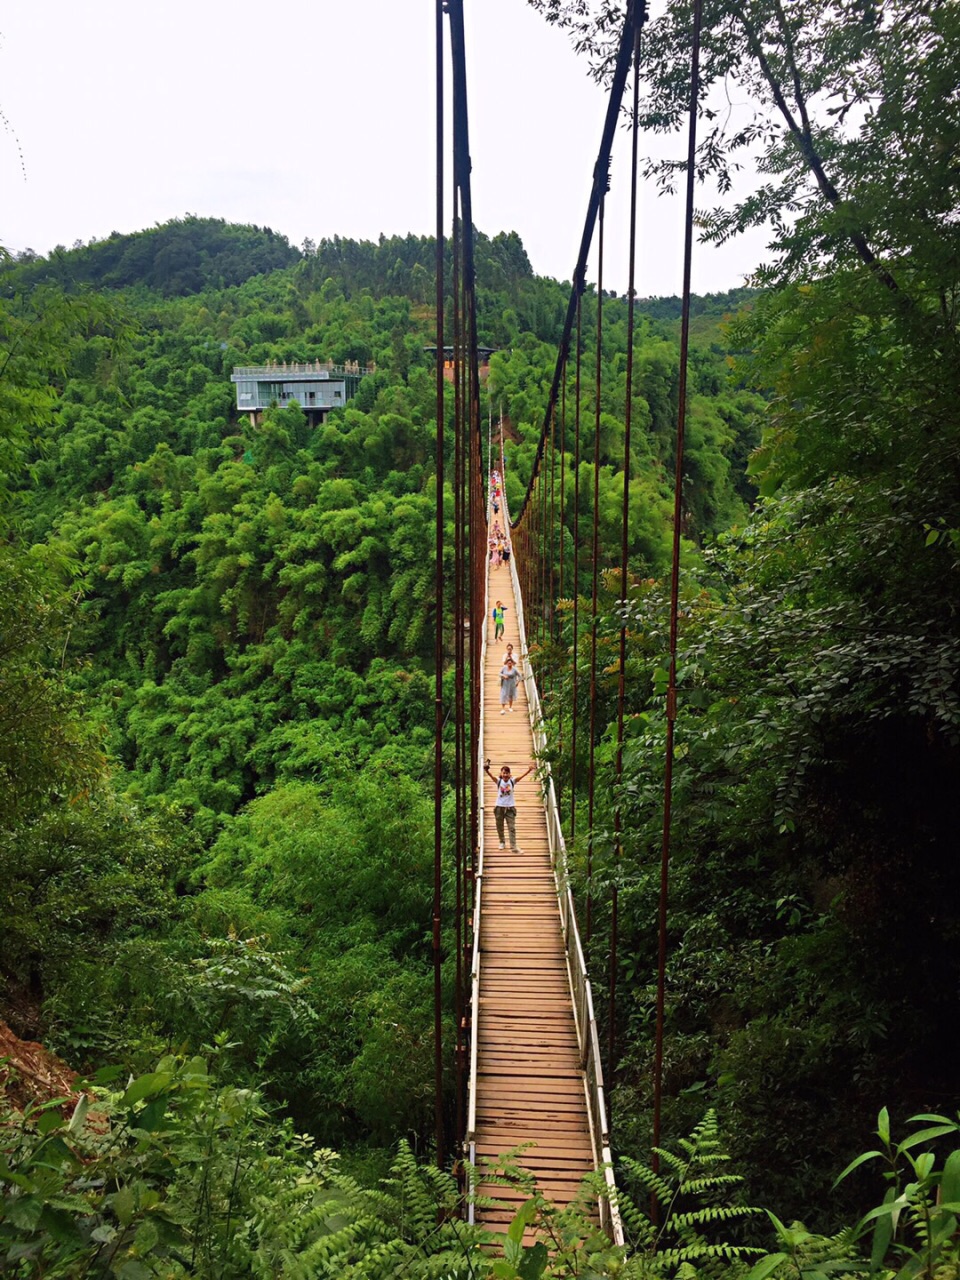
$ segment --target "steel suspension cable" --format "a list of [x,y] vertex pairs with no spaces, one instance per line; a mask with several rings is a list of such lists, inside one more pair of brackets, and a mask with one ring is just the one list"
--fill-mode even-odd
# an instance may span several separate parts
[[675,454],[675,471],[670,606],[669,673],[668,677],[662,844],[658,921],[658,951],[654,1074],[653,1141],[653,1167],[658,1169],[662,1111],[665,984],[667,952],[667,916],[672,809],[672,790],[677,699],[676,678],[679,605],[679,576],[684,447],[685,442],[687,372],[689,345],[691,275],[700,69],[699,65],[702,16],[702,0],[693,0],[693,19],[684,233],[684,248],[678,414]]
[[[560,509],[559,532],[560,547],[559,556],[559,583],[558,592],[560,600],[564,600],[565,523],[564,519],[565,497],[565,470],[567,419],[567,391],[568,369],[565,365],[561,387],[560,438]],[[563,697],[557,699],[558,729],[558,761],[563,762],[564,737]],[[556,785],[558,810],[561,809],[563,776],[562,766],[557,772]],[[563,622],[562,617],[558,631],[558,641],[563,639]],[[558,667],[558,682],[563,670]]]
[[592,567],[590,692],[588,759],[588,816],[587,889],[585,939],[588,948],[592,939],[593,895],[594,808],[595,786],[594,770],[596,731],[598,608],[600,443],[601,422],[603,282],[604,222],[604,201],[600,203],[598,227],[598,270],[595,368],[595,408],[594,417]]
[[454,506],[454,592],[456,605],[454,617],[455,711],[455,830],[454,853],[456,871],[457,947],[456,1052],[456,1086],[457,1136],[463,1131],[463,1004],[460,992],[463,970],[462,948],[465,931],[462,868],[467,846],[466,753],[466,711],[464,697],[465,650],[464,646],[466,521],[464,509],[464,447],[461,331],[460,312],[460,257],[461,249],[458,216],[459,209],[457,185],[455,179],[452,194],[453,221],[452,236],[452,297],[454,397],[455,405],[454,471],[453,484]]
[[570,341],[579,298],[585,290],[586,267],[602,200],[609,188],[610,159],[623,93],[630,67],[636,31],[646,17],[646,0],[627,0],[623,27],[614,68],[601,140],[597,158],[584,226],[553,377],[528,489],[512,523],[519,524],[522,520],[542,462],[550,421],[556,406],[562,372],[569,356]]
[[580,460],[582,349],[582,297],[578,297],[576,323],[575,408],[574,481],[573,581],[572,672],[571,778],[570,837],[572,843],[576,833],[577,764],[577,735],[579,720],[578,697],[579,662],[578,630],[579,618],[579,572]]
[[436,75],[436,336],[437,358],[436,385],[436,449],[435,596],[436,602],[435,671],[434,818],[434,877],[432,919],[434,990],[435,1145],[437,1163],[441,1168],[444,1163],[443,1102],[442,983],[441,926],[443,833],[442,828],[442,791],[444,615],[444,434],[445,400],[443,371],[444,327],[444,178],[443,149],[444,143],[443,0],[435,0]]
[[621,533],[619,658],[614,799],[614,853],[616,865],[611,894],[611,930],[609,996],[608,1078],[612,1085],[617,1065],[616,1010],[619,916],[619,889],[618,880],[623,854],[622,793],[624,720],[626,685],[626,647],[627,625],[632,405],[636,287],[636,235],[637,229],[640,38],[638,27],[634,50],[633,95],[631,117],[632,135],[629,226],[628,311],[625,390],[623,478]]

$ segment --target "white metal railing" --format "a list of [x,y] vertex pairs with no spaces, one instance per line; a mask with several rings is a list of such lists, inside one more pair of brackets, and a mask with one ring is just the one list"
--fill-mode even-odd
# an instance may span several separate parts
[[[480,621],[480,681],[477,774],[478,814],[478,860],[474,888],[472,953],[471,957],[470,1042],[467,1119],[465,1142],[471,1171],[476,1165],[476,1119],[477,1101],[479,993],[481,954],[482,890],[484,866],[484,830],[485,814],[483,765],[484,761],[484,674],[488,611],[489,607],[489,574],[485,568],[483,617]],[[471,1186],[467,1208],[468,1222],[475,1222],[475,1208]],[[476,639],[474,630],[477,620],[471,619],[470,643],[474,644]],[[484,540],[484,555],[486,560],[486,544]]]
[[375,371],[376,365],[361,366],[358,362],[347,362],[343,365],[336,365],[331,361],[316,361],[305,363],[286,363],[255,366],[241,366],[233,368],[232,380],[243,378],[272,378],[276,380],[279,375],[307,375],[317,377],[326,377],[332,374],[340,376],[364,376]]
[[[624,1245],[624,1232],[617,1204],[599,1041],[591,987],[575,916],[573,899],[568,882],[566,850],[551,771],[546,763],[541,772],[550,856],[554,874],[573,1006],[580,1061],[584,1082],[595,1167],[602,1169],[608,1194],[600,1201],[601,1225],[616,1245]],[[478,727],[479,860],[474,894],[471,978],[471,1014],[467,1122],[465,1143],[471,1168],[476,1166],[476,1121],[478,1062],[478,1023],[481,950],[484,810],[483,765],[483,716]],[[536,682],[528,661],[522,596],[515,558],[511,553],[510,568],[519,631],[520,663],[524,675],[535,754],[542,756],[547,743]],[[484,675],[489,593],[489,572],[485,572],[484,609],[481,628],[480,682],[480,708],[484,706]],[[505,529],[510,527],[504,486],[501,482],[501,505]],[[476,1221],[472,1195],[468,1197],[468,1222]],[[471,625],[471,644],[475,640]]]
[[[603,1170],[608,1195],[600,1201],[601,1225],[616,1245],[624,1245],[623,1225],[618,1208],[598,1034],[591,987],[576,920],[572,893],[569,887],[566,849],[551,771],[548,762],[541,765],[541,782],[545,804],[549,849],[555,880],[573,1004],[581,1067],[583,1071],[594,1157],[597,1168]],[[515,558],[511,553],[510,564],[520,636],[520,652],[535,752],[540,757],[546,749],[546,736],[536,682],[528,661],[522,596]],[[505,529],[508,525],[505,485],[501,485]]]

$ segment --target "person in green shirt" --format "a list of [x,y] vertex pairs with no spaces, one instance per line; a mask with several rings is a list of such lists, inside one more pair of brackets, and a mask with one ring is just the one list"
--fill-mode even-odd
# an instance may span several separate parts
[[492,611],[492,617],[494,624],[494,641],[501,639],[504,633],[505,615],[506,610],[501,601],[497,600]]

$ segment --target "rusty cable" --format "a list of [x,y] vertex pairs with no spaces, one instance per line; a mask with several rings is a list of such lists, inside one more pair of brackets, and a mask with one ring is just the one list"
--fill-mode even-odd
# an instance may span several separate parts
[[465,667],[464,631],[465,607],[465,570],[464,549],[465,539],[463,435],[462,423],[463,407],[460,294],[460,247],[458,220],[458,190],[455,178],[452,193],[453,221],[453,262],[452,266],[453,322],[453,356],[455,415],[453,494],[454,498],[454,592],[456,604],[454,621],[455,709],[455,829],[454,856],[456,872],[457,947],[457,993],[455,1013],[457,1032],[456,1095],[458,1139],[463,1129],[463,1079],[462,1038],[463,1004],[460,989],[463,972],[462,946],[464,933],[463,922],[465,903],[463,898],[461,870],[465,855],[466,817],[467,810],[465,789],[466,727],[463,674]]
[[480,693],[480,642],[483,607],[482,568],[485,556],[479,557],[471,545],[479,536],[485,512],[481,494],[482,438],[477,351],[476,284],[474,233],[470,176],[471,170],[464,28],[462,0],[446,0],[450,23],[453,78],[453,122],[455,175],[461,206],[463,320],[462,325],[462,345],[464,350],[465,414],[469,434],[465,462],[467,469],[469,535],[465,551],[469,568],[468,578],[470,586],[469,648],[470,694],[470,846],[475,861],[479,850],[478,731],[481,712]]
[[550,598],[549,602],[550,614],[550,645],[553,645],[554,633],[557,623],[557,412],[555,409],[550,420]]
[[443,0],[435,0],[436,46],[436,337],[437,359],[436,382],[436,478],[435,569],[436,625],[435,646],[434,840],[434,879],[432,929],[434,992],[435,1141],[437,1163],[442,1168],[444,1163],[443,1109],[443,1079],[441,918],[443,833],[442,827],[443,746],[444,586],[444,419],[445,415],[444,370],[444,184]]
[[[549,509],[549,476],[545,466],[540,477],[541,531],[540,547],[541,561],[541,605],[540,609],[541,647],[545,650],[548,638],[549,594],[549,540],[550,532]],[[543,679],[546,679],[546,671],[544,667]],[[549,436],[546,449],[549,450]]]
[[604,223],[604,202],[601,202],[598,223],[598,269],[595,370],[595,394],[592,557],[590,699],[588,757],[588,814],[587,893],[585,930],[587,949],[592,939],[593,911],[593,891],[594,809],[595,787],[594,770],[596,730],[598,609],[599,521],[599,490],[601,415],[603,283]]
[[519,523],[522,519],[542,462],[550,420],[557,401],[562,370],[567,361],[578,296],[585,290],[586,266],[602,201],[609,188],[610,161],[613,143],[620,112],[620,106],[631,62],[636,24],[643,21],[646,5],[644,0],[627,0],[624,19],[611,85],[584,226],[554,372],[528,489],[517,513],[515,523]]
[[689,345],[691,273],[696,170],[697,118],[700,79],[699,64],[702,12],[702,0],[694,0],[691,63],[685,216],[678,417],[676,434],[670,607],[669,672],[668,676],[662,843],[658,920],[658,950],[654,1068],[653,1167],[658,1170],[662,1111],[665,986],[667,951],[667,916],[671,830],[674,739],[677,699],[676,680],[679,604],[679,576],[688,356]]
[[570,818],[570,839],[574,841],[576,830],[577,744],[577,734],[579,719],[578,701],[579,657],[578,648],[579,602],[579,546],[581,393],[582,361],[582,296],[577,301],[576,332],[575,397],[575,434],[573,466],[574,470],[573,585],[572,656],[571,795]]
[[[561,389],[560,436],[560,463],[559,578],[558,594],[560,601],[564,599],[565,526],[564,519],[565,497],[565,470],[567,414],[567,391],[568,369],[565,365]],[[563,697],[557,696],[558,737],[557,758],[560,763],[555,780],[557,793],[556,797],[558,810],[561,810],[563,775],[562,765],[564,742]],[[563,621],[562,616],[557,636],[558,642],[563,640]],[[562,668],[558,665],[557,676],[559,690]]]
[[614,799],[614,849],[616,865],[611,895],[608,1054],[608,1084],[612,1085],[617,1066],[616,1039],[616,1011],[619,917],[619,878],[623,853],[622,794],[624,721],[626,686],[626,655],[632,411],[636,286],[636,239],[637,225],[640,52],[640,30],[638,26],[635,42],[631,125],[632,129],[628,269],[628,314],[626,358],[621,546],[619,656]]

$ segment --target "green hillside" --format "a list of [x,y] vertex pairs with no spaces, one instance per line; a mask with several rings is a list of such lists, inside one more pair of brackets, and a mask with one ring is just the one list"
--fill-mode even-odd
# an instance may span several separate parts
[[[435,609],[436,412],[433,242],[414,236],[291,245],[271,231],[194,218],[0,267],[2,537],[0,609],[0,1020],[92,1077],[115,1144],[58,1112],[8,1112],[1,1243],[16,1276],[63,1275],[394,1275],[461,1271],[452,1230],[433,1230],[454,1183],[416,1165],[433,1128],[432,895],[434,664]],[[681,684],[666,1024],[666,1120],[671,1144],[692,1129],[704,1176],[682,1184],[707,1217],[679,1218],[684,1248],[657,1276],[709,1256],[703,1275],[746,1273],[733,1245],[767,1237],[739,1224],[717,1254],[698,1254],[692,1223],[732,1221],[749,1200],[829,1234],[879,1199],[865,1169],[831,1187],[888,1104],[898,1133],[919,1112],[938,1130],[904,1149],[951,1136],[956,1040],[957,753],[955,339],[949,322],[953,258],[924,244],[903,265],[899,297],[843,259],[822,277],[694,300],[684,478]],[[677,300],[649,299],[638,305],[631,413],[627,711],[623,790],[614,781],[619,606],[613,574],[621,544],[627,303],[605,296],[596,400],[597,296],[588,290],[583,307],[584,417],[592,423],[574,480],[573,408],[560,428],[564,569],[587,568],[594,477],[601,550],[595,825],[585,833],[586,744],[571,760],[568,711],[575,663],[583,702],[590,660],[585,630],[574,653],[569,599],[558,606],[559,632],[534,653],[545,682],[549,758],[565,804],[574,785],[581,802],[572,853],[575,894],[593,899],[592,968],[603,991],[613,886],[619,889],[618,1013],[597,996],[618,1060],[610,1094],[628,1189],[646,1201],[664,732],[666,605],[679,373]],[[477,236],[478,339],[494,349],[480,413],[505,420],[508,499],[518,508],[534,464],[569,288],[534,274],[517,235]],[[233,367],[319,361],[368,367],[355,397],[317,426],[296,402],[271,407],[255,422],[235,410]],[[853,1237],[814,1238],[796,1228],[799,1274],[822,1280],[854,1253]],[[554,1274],[590,1274],[577,1241],[591,1227],[571,1218]],[[446,1027],[451,1032],[456,940],[444,927]],[[911,1203],[939,1184],[932,1150]],[[542,1274],[546,1261],[527,1253],[509,1277]],[[723,1146],[737,1187],[710,1179]],[[594,1275],[623,1267],[596,1242]],[[365,1191],[393,1163],[387,1190]],[[652,1229],[635,1205],[637,1240]],[[576,485],[582,537],[572,539]],[[443,777],[453,783],[451,731]]]
[[[5,387],[25,416],[4,435],[9,467],[6,562],[22,657],[10,688],[38,738],[26,756],[9,759],[2,860],[8,893],[0,1004],[11,1024],[86,1070],[118,1058],[145,1065],[166,1046],[230,1034],[225,1068],[237,1081],[265,1076],[303,1128],[336,1145],[385,1144],[429,1124],[430,1033],[429,928],[433,647],[434,376],[430,359],[433,244],[423,239],[324,242],[286,267],[262,271],[266,233],[190,220],[9,267],[3,319],[9,339],[29,333],[32,347],[15,349]],[[534,276],[516,236],[478,237],[480,339],[495,347],[487,396],[509,419],[511,490],[528,474],[543,413],[566,289]],[[752,492],[742,462],[756,438],[757,396],[726,387],[723,357],[705,348],[697,357],[691,494],[704,538],[744,515]],[[677,347],[659,321],[641,319],[639,344],[636,569],[646,575],[666,566],[667,459],[678,381]],[[351,402],[315,428],[296,405],[268,410],[258,426],[237,415],[230,375],[234,365],[317,360],[376,364]],[[604,518],[615,528],[625,305],[611,300],[605,308],[606,399],[601,484]],[[203,264],[207,287],[179,298],[156,265],[172,242]],[[243,939],[247,996],[218,975],[233,939]],[[236,246],[244,280],[223,286],[215,246]],[[28,665],[50,661],[39,706]]]

